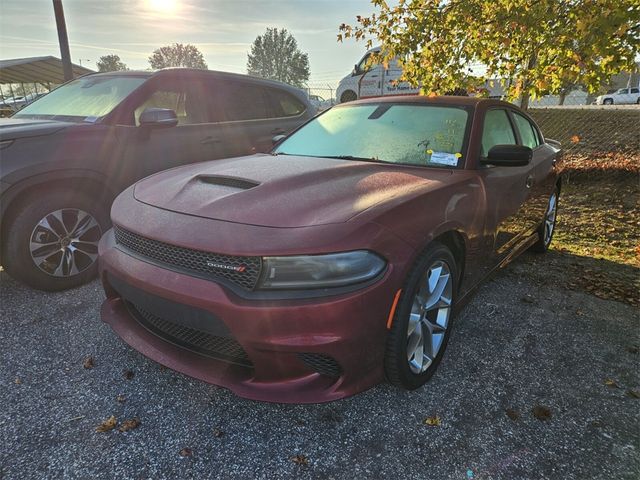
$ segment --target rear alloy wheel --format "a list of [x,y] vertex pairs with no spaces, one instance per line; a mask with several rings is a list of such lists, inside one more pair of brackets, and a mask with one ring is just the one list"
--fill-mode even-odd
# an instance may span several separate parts
[[548,249],[551,243],[555,229],[557,216],[558,202],[559,195],[557,187],[556,187],[550,197],[548,203],[544,218],[538,229],[538,241],[533,245],[532,249],[537,252],[541,253],[545,253]]
[[457,269],[453,256],[447,247],[434,242],[422,255],[407,279],[388,339],[385,361],[385,372],[390,382],[405,389],[415,389],[424,384],[433,374],[440,362],[447,344],[453,319],[452,311],[456,293]]
[[23,199],[13,210],[13,214],[8,220],[4,238],[3,265],[11,276],[34,288],[51,291],[68,289],[82,284],[91,279],[97,272],[98,243],[109,224],[107,207],[100,201],[92,199],[88,194],[57,190],[42,194],[33,194]]

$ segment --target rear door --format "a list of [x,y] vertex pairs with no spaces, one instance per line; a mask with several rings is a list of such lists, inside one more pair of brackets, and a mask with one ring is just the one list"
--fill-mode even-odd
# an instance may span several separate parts
[[217,86],[215,94],[217,109],[215,115],[222,133],[224,151],[226,156],[237,156],[270,151],[272,147],[272,140],[274,136],[288,133],[304,122],[309,114],[306,110],[307,106],[286,90],[264,84],[233,80],[226,80]]

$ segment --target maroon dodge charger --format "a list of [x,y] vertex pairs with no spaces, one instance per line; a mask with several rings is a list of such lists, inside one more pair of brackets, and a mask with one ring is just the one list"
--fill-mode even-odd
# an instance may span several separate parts
[[442,359],[456,313],[480,281],[530,247],[544,253],[552,239],[561,184],[555,166],[560,152],[558,143],[545,139],[532,119],[513,105],[500,101],[459,97],[430,98],[410,96],[352,102],[329,109],[277,143],[271,153],[183,166],[152,175],[121,193],[112,207],[113,227],[100,242],[101,276],[107,296],[101,316],[125,342],[155,361],[196,378],[228,388],[242,397],[275,402],[319,402],[335,400],[364,390],[385,379],[407,390],[417,388],[429,379]]

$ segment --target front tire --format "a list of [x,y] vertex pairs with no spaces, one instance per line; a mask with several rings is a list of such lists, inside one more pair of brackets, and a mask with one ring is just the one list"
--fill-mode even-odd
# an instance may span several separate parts
[[98,243],[103,232],[107,230],[109,225],[108,204],[97,201],[87,192],[82,192],[57,189],[42,193],[35,192],[21,199],[12,211],[6,224],[4,235],[3,266],[12,277],[34,288],[49,291],[58,291],[78,286],[92,279],[97,274],[97,265]]
[[405,389],[412,390],[420,387],[434,374],[443,356],[450,334],[453,318],[453,307],[456,299],[458,282],[458,270],[454,257],[449,249],[440,243],[434,242],[419,257],[406,280],[388,337],[385,358],[385,375],[392,384]]
[[613,99],[609,98],[608,98],[603,101],[604,106],[605,105],[613,105]]
[[340,103],[344,103],[353,101],[357,100],[357,94],[351,90],[344,91],[340,98]]

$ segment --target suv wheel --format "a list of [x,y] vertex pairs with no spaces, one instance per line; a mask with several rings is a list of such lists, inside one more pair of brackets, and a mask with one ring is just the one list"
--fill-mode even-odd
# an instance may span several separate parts
[[68,289],[85,283],[95,276],[97,269],[98,243],[109,224],[108,208],[84,192],[70,192],[66,190],[55,190],[43,194],[39,193],[28,195],[17,205],[8,221],[5,233],[3,257],[4,267],[11,276],[32,287],[43,290],[54,291]]
[[604,98],[603,104],[606,105],[613,105],[613,99],[609,98],[605,99]]

